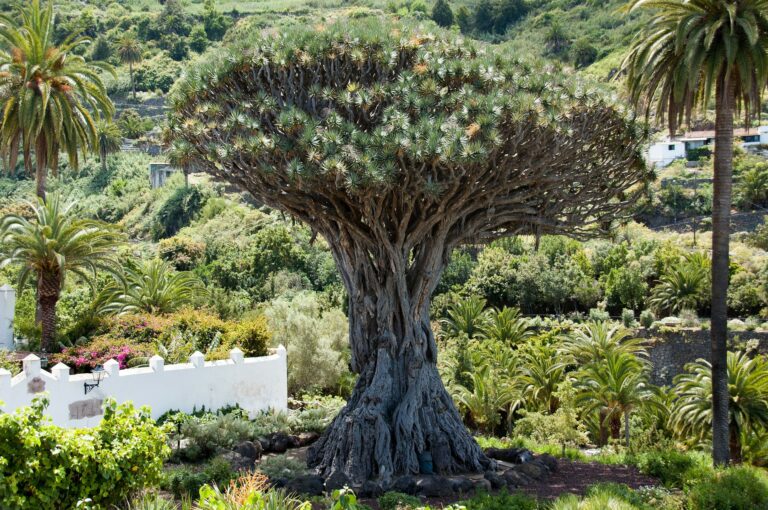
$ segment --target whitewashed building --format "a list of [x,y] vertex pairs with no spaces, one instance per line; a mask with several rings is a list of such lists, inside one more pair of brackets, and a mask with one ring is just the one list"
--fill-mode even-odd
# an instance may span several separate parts
[[[656,142],[650,145],[647,155],[647,161],[651,166],[664,167],[678,159],[685,159],[690,151],[701,147],[714,145],[715,133],[712,129],[711,131],[693,131],[681,136]],[[768,126],[761,126],[757,128],[741,129],[734,129],[734,138],[740,142],[741,146],[746,148],[762,144],[768,144]]]

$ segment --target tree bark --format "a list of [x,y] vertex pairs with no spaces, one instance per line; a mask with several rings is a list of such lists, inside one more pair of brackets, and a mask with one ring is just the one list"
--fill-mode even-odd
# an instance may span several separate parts
[[36,193],[37,197],[45,201],[46,197],[47,177],[47,170],[44,158],[38,151],[35,155],[36,161],[35,173]]
[[[383,249],[374,255],[354,249],[339,249],[344,243],[333,243],[333,251],[349,294],[350,340],[352,351],[351,367],[359,376],[351,398],[321,438],[309,451],[309,466],[318,468],[322,476],[344,475],[355,485],[369,479],[392,480],[395,476],[420,473],[420,455],[430,452],[437,473],[475,472],[488,468],[491,464],[465,427],[453,402],[443,385],[436,366],[437,348],[429,319],[430,297],[447,258],[439,247],[417,251],[427,255],[409,265],[409,256],[394,256],[398,250],[381,242]],[[418,274],[417,280],[407,281]]]
[[729,245],[732,184],[733,144],[734,90],[732,78],[723,74],[718,81],[716,95],[716,127],[714,157],[714,169],[712,227],[712,278],[711,301],[711,345],[713,416],[712,424],[713,440],[713,461],[715,465],[727,465],[729,461],[729,398],[727,366],[727,294],[729,282]]
[[136,102],[136,91],[134,77],[133,67],[133,63],[129,61],[129,71],[131,83],[133,100]]
[[629,449],[630,447],[630,418],[629,411],[625,411],[624,414],[624,420],[625,438],[626,448]]
[[49,353],[55,348],[56,330],[57,321],[56,314],[56,307],[60,294],[60,288],[61,286],[59,273],[43,273],[38,278],[38,307],[40,311],[40,315],[42,327],[41,344],[41,351]]

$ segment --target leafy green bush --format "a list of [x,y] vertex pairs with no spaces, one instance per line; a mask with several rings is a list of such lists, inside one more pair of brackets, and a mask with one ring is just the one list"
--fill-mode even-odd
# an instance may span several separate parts
[[739,466],[715,472],[694,486],[688,496],[688,509],[693,510],[750,510],[768,508],[768,477],[762,472],[757,469],[745,466]]
[[637,467],[643,473],[659,479],[664,486],[671,488],[682,488],[692,483],[695,483],[700,476],[699,471],[699,464],[696,458],[690,455],[672,450],[660,451],[648,452],[641,454],[637,457]]
[[194,469],[187,467],[174,468],[165,473],[160,485],[162,489],[166,490],[172,493],[176,499],[197,495],[201,487],[206,484],[214,484],[218,486],[225,486],[236,476],[227,460],[217,458],[204,465],[202,469]]
[[289,457],[285,455],[278,455],[262,459],[259,465],[259,470],[271,479],[283,478],[290,479],[306,474],[307,470],[306,463],[297,459]]
[[414,496],[397,492],[388,492],[379,497],[377,501],[381,510],[402,510],[406,508],[418,508],[421,504],[421,500]]
[[536,499],[526,495],[518,493],[510,494],[504,489],[496,495],[480,494],[462,503],[466,510],[537,510],[539,507]]
[[259,316],[256,318],[238,323],[229,330],[225,337],[228,344],[237,346],[243,351],[245,355],[250,357],[257,356],[263,356],[267,354],[267,348],[271,340],[271,335],[265,316]]
[[204,205],[207,199],[207,195],[198,187],[194,186],[184,186],[175,189],[173,192],[158,209],[151,227],[153,240],[157,241],[161,239],[173,236],[182,228],[190,224]]
[[639,320],[641,325],[645,328],[650,328],[653,324],[655,322],[656,318],[654,314],[651,310],[643,310],[640,315]]
[[37,397],[29,407],[20,408],[15,414],[0,414],[0,507],[7,510],[75,508],[78,501],[90,498],[95,506],[107,506],[145,487],[152,486],[159,481],[163,462],[169,453],[164,428],[156,426],[147,409],[136,411],[131,403],[118,405],[112,399],[105,402],[102,422],[98,426],[88,429],[67,429],[54,426],[43,414],[48,402],[47,398]]
[[183,458],[193,461],[209,458],[220,450],[230,449],[243,440],[252,440],[257,438],[257,431],[251,422],[237,413],[231,413],[222,415],[206,415],[200,419],[191,419],[184,421],[181,427],[181,433],[188,441],[188,445],[178,454]]

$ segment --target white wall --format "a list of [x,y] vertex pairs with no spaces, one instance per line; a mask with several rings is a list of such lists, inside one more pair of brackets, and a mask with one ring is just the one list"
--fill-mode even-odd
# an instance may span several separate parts
[[153,418],[157,418],[168,410],[192,411],[193,407],[215,410],[228,405],[238,404],[253,416],[259,411],[271,408],[282,410],[287,409],[287,363],[285,347],[279,346],[273,355],[255,358],[244,358],[240,349],[232,349],[229,360],[205,362],[202,354],[197,352],[190,357],[190,363],[165,366],[162,358],[156,356],[150,359],[149,367],[120,370],[116,360],[109,360],[104,366],[106,374],[98,387],[85,394],[84,383],[93,381],[92,373],[69,375],[70,368],[60,363],[49,371],[41,370],[39,357],[31,355],[24,359],[24,371],[12,378],[8,371],[0,369],[0,400],[5,403],[0,409],[10,413],[18,407],[29,405],[36,394],[43,391],[48,392],[50,403],[47,412],[57,425],[71,427],[88,427],[96,425],[101,419],[101,402],[107,397],[113,397],[119,402],[132,401],[137,407],[145,405],[151,406]]
[[15,310],[15,290],[10,285],[4,285],[0,287],[0,349],[14,350],[13,322]]
[[686,157],[685,143],[678,141],[664,141],[652,144],[649,148],[648,155],[648,162],[653,165],[661,167],[664,167],[670,164],[674,160]]

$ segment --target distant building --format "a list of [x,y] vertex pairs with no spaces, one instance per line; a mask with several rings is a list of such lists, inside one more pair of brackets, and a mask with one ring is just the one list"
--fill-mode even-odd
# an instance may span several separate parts
[[164,186],[168,178],[175,173],[181,171],[181,170],[167,163],[160,163],[157,162],[149,164],[149,175],[151,187],[153,190]]
[[[678,159],[687,159],[693,150],[706,146],[710,146],[714,143],[715,131],[693,131],[681,136],[654,143],[649,148],[647,158],[650,165],[664,167]],[[745,129],[734,129],[734,139],[740,142],[742,147],[748,147],[763,144],[768,144],[768,126],[761,126],[757,128]]]

